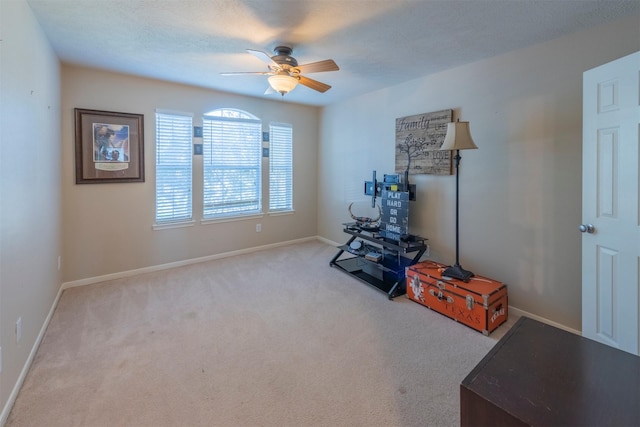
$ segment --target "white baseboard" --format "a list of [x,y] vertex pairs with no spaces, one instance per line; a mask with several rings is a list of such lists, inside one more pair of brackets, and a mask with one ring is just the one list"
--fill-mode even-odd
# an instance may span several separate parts
[[581,331],[576,330],[550,320],[540,316],[533,314],[517,308],[510,305],[509,308],[509,313],[519,317],[525,316],[541,322],[580,336],[582,336]]
[[255,247],[222,253],[203,257],[195,258],[169,263],[147,267],[115,273],[67,282],[62,283],[63,289],[94,284],[117,279],[135,276],[141,274],[159,271],[218,259],[270,249],[314,240],[318,240],[316,236],[276,243]]
[[343,244],[344,243],[338,243],[325,238],[320,236],[316,236],[316,239],[320,241],[329,245],[335,246],[337,247]]
[[17,380],[8,398],[0,415],[0,426],[4,426],[10,414],[12,408],[31,366],[40,345],[59,301],[63,291],[63,287],[61,286],[58,291],[47,316],[34,343]]

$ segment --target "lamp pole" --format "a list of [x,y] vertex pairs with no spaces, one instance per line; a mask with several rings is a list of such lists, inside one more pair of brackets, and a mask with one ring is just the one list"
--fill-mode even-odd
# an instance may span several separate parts
[[456,254],[455,267],[461,268],[459,261],[459,169],[461,157],[460,154],[460,150],[458,149],[454,158],[455,159],[456,175],[456,225],[455,229],[456,235]]
[[458,150],[457,148],[455,158],[454,156],[456,171],[456,260],[455,265],[447,268],[442,274],[444,276],[468,282],[470,278],[475,275],[470,271],[466,270],[460,265],[459,258],[459,169],[461,157],[459,148]]

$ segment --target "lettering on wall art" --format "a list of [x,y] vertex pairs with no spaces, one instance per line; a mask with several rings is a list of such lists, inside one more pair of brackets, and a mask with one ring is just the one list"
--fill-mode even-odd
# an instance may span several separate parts
[[403,235],[407,235],[409,226],[408,220],[409,216],[409,192],[382,190],[382,208],[381,227],[382,233],[386,238],[399,241]]

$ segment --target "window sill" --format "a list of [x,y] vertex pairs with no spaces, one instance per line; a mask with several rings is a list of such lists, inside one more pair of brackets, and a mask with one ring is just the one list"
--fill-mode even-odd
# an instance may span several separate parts
[[280,216],[291,215],[295,213],[295,210],[288,210],[284,211],[284,210],[282,211],[278,211],[268,212],[267,215],[270,216]]
[[259,219],[264,217],[264,214],[254,214],[239,216],[220,217],[216,218],[211,218],[201,219],[200,222],[202,225],[206,225],[210,224],[230,222],[250,220],[253,219]]
[[195,225],[195,221],[193,220],[187,220],[189,221],[169,222],[167,223],[153,224],[152,227],[155,230],[171,229],[175,228],[190,227]]

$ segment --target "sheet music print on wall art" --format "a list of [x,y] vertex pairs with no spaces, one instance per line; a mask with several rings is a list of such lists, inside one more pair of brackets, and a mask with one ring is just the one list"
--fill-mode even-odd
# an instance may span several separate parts
[[448,124],[452,119],[452,109],[404,117],[396,119],[395,172],[403,175],[407,169],[410,175],[425,174],[448,175],[452,174],[451,151],[439,151],[444,141]]

